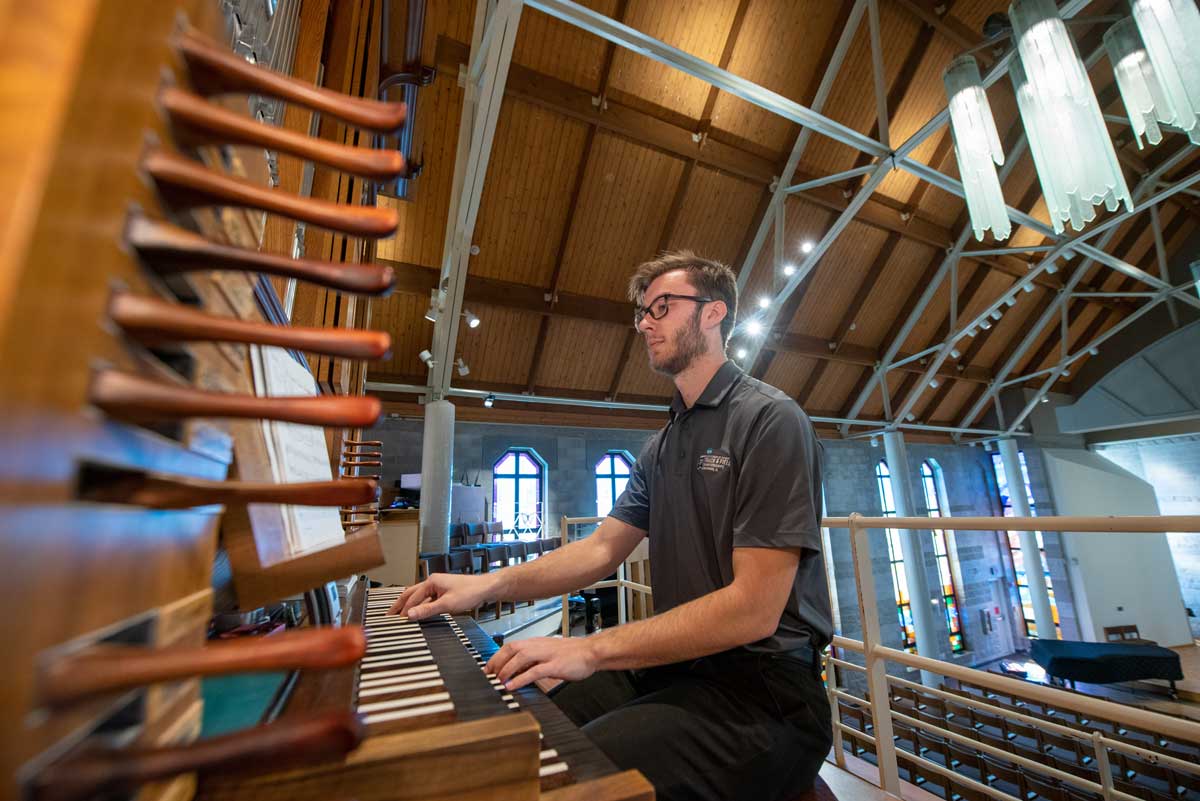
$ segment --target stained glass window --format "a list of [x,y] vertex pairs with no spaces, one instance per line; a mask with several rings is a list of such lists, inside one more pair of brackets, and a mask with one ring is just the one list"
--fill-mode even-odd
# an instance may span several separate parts
[[[1016,581],[1027,636],[1034,639],[1038,636],[1029,584],[1018,532],[1008,530],[1006,537],[1016,576]],[[1000,453],[992,453],[991,457],[1004,516],[1014,516],[1009,483]],[[1060,632],[1059,617],[1054,590],[1045,557],[1043,535],[1041,531],[1035,532],[1046,587],[1056,630]],[[1037,516],[1036,507],[1030,484],[1025,456],[1022,450],[1018,455],[1031,516]]]
[[[895,529],[886,529],[887,542],[903,648],[907,651],[916,652],[915,627],[913,620],[899,531]],[[896,512],[890,472],[885,459],[877,463],[875,471],[883,514],[886,517],[895,517]]]
[[[946,531],[933,528],[932,534],[938,569],[940,586],[944,604],[949,641],[953,652],[957,653],[963,651],[965,646],[959,607],[951,568]],[[921,476],[927,512],[930,517],[945,517],[941,485],[943,481],[940,468],[934,460],[927,460],[921,464]]]
[[621,451],[611,451],[601,458],[595,467],[597,516],[606,517],[625,488],[629,480],[633,460],[628,453]]

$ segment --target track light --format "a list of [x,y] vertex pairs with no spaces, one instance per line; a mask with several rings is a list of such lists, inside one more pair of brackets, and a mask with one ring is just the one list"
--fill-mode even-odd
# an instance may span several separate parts
[[1032,283],[1028,283],[1023,286],[1023,291],[1026,293],[1032,293],[1034,290]]
[[1058,269],[1056,263],[1052,262],[1047,264],[1046,271],[1048,274],[1052,274],[1056,273]]
[[1049,398],[1044,396],[1040,399],[1040,403],[1047,403],[1049,402]]
[[765,296],[759,297],[758,304],[759,308],[764,310],[769,308],[771,304],[771,299]]
[[915,420],[915,414],[911,412],[910,412],[904,417],[907,421],[911,422]]
[[466,320],[468,327],[472,329],[478,328],[481,322],[480,318],[470,311],[464,309],[463,316]]
[[955,359],[959,359],[961,356],[961,352],[956,349],[951,349],[950,354],[951,358]]
[[489,394],[484,398],[483,404],[485,408],[492,408],[495,402],[495,398],[494,394]]
[[1000,310],[994,310],[991,314],[992,319],[998,321],[1001,319],[1002,313]]
[[432,353],[428,350],[422,350],[419,354],[419,359],[428,367],[432,368],[434,364]]
[[980,328],[984,330],[989,330],[991,327],[991,322],[985,320],[980,323]]
[[802,253],[807,255],[813,251],[815,247],[814,243],[810,240],[806,240],[801,244],[800,249]]
[[1004,302],[1006,306],[1010,307],[1014,307],[1016,303],[1015,297],[1009,297],[1005,298]]
[[939,381],[936,379],[931,379],[929,383],[930,388],[936,389],[939,385]]
[[468,366],[461,357],[456,360],[457,371],[460,376],[464,376],[468,375],[470,371]]
[[783,269],[783,273],[786,277],[790,277],[795,274],[796,268],[794,265],[789,263],[784,265]]
[[762,324],[759,320],[751,319],[746,323],[746,330],[749,335],[756,336],[762,334],[763,330]]
[[744,348],[740,348],[736,351],[735,355],[737,359],[741,360],[746,358],[749,352]]
[[1097,348],[1094,347],[1089,349],[1089,355],[1093,356],[1097,356],[1099,352]]
[[873,436],[870,439],[870,445],[873,449],[878,447],[878,441],[877,437]]

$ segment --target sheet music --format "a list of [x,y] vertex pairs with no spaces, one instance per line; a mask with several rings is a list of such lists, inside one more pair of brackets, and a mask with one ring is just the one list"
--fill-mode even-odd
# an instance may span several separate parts
[[[282,482],[327,481],[332,478],[324,429],[322,427],[275,421],[265,421],[263,429],[275,479]],[[318,393],[312,375],[285,350],[273,347],[254,347],[255,391],[265,396],[280,397],[314,396]],[[326,547],[345,540],[339,512],[336,507],[286,505],[281,508],[290,549],[294,553]]]

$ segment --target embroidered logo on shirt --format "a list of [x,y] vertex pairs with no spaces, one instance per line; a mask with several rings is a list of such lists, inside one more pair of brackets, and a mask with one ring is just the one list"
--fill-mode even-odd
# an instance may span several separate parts
[[721,472],[729,468],[731,464],[731,458],[727,453],[715,452],[710,448],[703,454],[699,456],[697,467],[698,471],[703,472],[716,473]]

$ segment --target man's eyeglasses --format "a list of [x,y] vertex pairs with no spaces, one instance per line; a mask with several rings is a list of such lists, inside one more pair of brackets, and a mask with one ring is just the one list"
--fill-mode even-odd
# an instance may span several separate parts
[[634,326],[636,330],[646,315],[655,320],[659,320],[666,316],[670,309],[669,301],[677,299],[690,301],[702,304],[715,300],[705,296],[691,296],[666,293],[659,296],[649,304],[639,307],[635,307],[634,318]]

